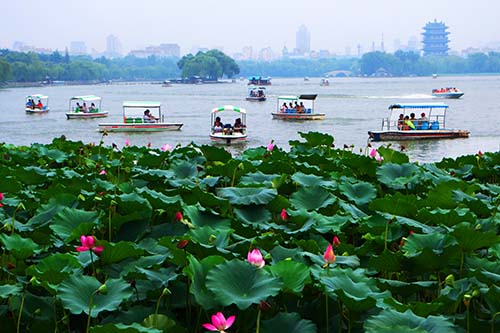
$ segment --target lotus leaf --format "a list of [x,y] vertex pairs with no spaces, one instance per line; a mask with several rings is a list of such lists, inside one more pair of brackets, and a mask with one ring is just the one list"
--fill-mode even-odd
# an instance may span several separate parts
[[230,228],[231,223],[229,219],[226,219],[219,216],[211,213],[207,211],[200,209],[200,206],[196,205],[197,206],[187,206],[184,208],[185,216],[187,216],[193,225],[202,227],[204,226],[208,226],[214,229],[226,230]]
[[333,187],[334,183],[330,181],[325,180],[323,177],[317,176],[313,174],[305,174],[301,172],[296,173],[292,175],[292,180],[297,183],[303,186],[320,186],[327,185]]
[[4,245],[4,249],[11,252],[12,255],[16,258],[22,260],[32,256],[32,255],[41,251],[39,245],[32,241],[31,238],[24,238],[17,234],[13,234],[9,236],[5,234],[0,234],[0,242]]
[[259,171],[258,172],[252,173],[247,174],[241,177],[240,182],[241,185],[246,185],[244,186],[253,185],[257,185],[261,186],[272,187],[274,178],[275,179],[281,177],[279,174],[265,174]]
[[98,222],[99,213],[93,212],[89,212],[73,208],[65,208],[55,215],[52,220],[50,227],[56,235],[66,242],[70,242],[78,238],[82,235],[86,235],[90,234],[93,228]]
[[487,248],[494,245],[498,244],[500,240],[495,231],[482,231],[475,229],[470,223],[464,222],[455,226],[453,231],[451,233],[455,238],[458,242],[459,247],[463,248],[465,252],[467,252],[482,248]]
[[19,284],[2,284],[4,285],[0,285],[0,298],[5,299],[9,298],[11,296],[16,296],[21,294],[23,289],[21,285]]
[[216,266],[225,262],[225,258],[218,256],[210,256],[199,261],[193,256],[188,256],[189,265],[184,268],[184,271],[191,280],[190,289],[191,294],[195,297],[197,303],[207,310],[218,307],[218,304],[214,297],[214,294],[207,288],[206,281],[207,274]]
[[118,324],[110,323],[106,323],[108,324],[95,326],[90,329],[90,333],[164,333],[163,329],[158,329],[156,328],[143,326],[137,323],[135,323],[128,325],[123,324],[119,323]]
[[202,152],[204,157],[210,162],[214,161],[227,162],[232,158],[231,154],[224,149],[222,148],[209,145],[202,145],[200,148],[201,152]]
[[416,165],[407,163],[401,164],[388,163],[384,163],[377,171],[377,177],[380,182],[390,188],[396,190],[408,188],[412,188],[414,184],[418,182],[419,176],[419,170]]
[[405,332],[447,333],[453,333],[457,331],[457,327],[449,320],[442,316],[430,316],[426,318],[420,317],[416,315],[410,310],[401,313],[391,309],[385,309],[377,315],[370,317],[365,323],[364,327],[367,332],[374,333]]
[[267,222],[271,220],[272,216],[270,212],[263,206],[243,206],[240,208],[235,208],[234,211],[235,215],[238,219],[242,221],[242,223],[246,225],[250,225],[254,227],[263,230],[268,230],[271,226]]
[[289,260],[283,260],[272,266],[269,269],[272,275],[281,279],[283,283],[283,288],[294,293],[300,293],[303,289],[305,285],[311,282],[309,269],[306,265],[302,263]]
[[345,176],[341,181],[342,181],[338,187],[342,194],[346,196],[350,201],[352,201],[358,205],[364,205],[370,203],[376,197],[377,193],[375,186],[369,183],[361,181],[355,181],[354,184],[346,180]]
[[69,254],[57,253],[41,260],[38,264],[27,269],[27,274],[37,277],[40,280],[55,285],[57,285],[67,278],[70,274],[81,270],[82,266],[75,257]]
[[224,198],[228,199],[231,204],[238,205],[255,205],[268,204],[272,199],[276,197],[277,193],[276,189],[260,188],[250,188],[229,187],[225,188],[221,188],[217,189],[217,195]]
[[334,140],[333,136],[327,134],[316,132],[309,132],[307,133],[303,132],[299,132],[299,134],[311,147],[315,147],[319,146],[324,145],[328,147],[331,147],[334,141]]
[[298,209],[302,209],[310,211],[329,206],[336,202],[336,197],[331,194],[323,188],[315,186],[314,187],[305,187],[301,188],[296,192],[291,195],[290,202]]
[[297,333],[316,333],[317,329],[316,325],[310,320],[302,319],[298,313],[280,313],[271,319],[262,321],[262,333],[274,333],[278,332]]
[[208,273],[206,287],[215,295],[215,299],[223,306],[227,306],[235,303],[240,310],[244,310],[253,304],[257,304],[271,296],[277,295],[280,291],[282,287],[282,282],[268,273],[264,269],[259,269],[249,263],[234,259],[219,265],[214,268]]

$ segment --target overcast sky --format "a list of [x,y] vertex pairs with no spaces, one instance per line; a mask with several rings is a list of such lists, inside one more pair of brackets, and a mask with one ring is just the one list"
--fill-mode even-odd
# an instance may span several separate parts
[[1,17],[0,22],[0,48],[12,48],[13,41],[21,41],[32,46],[63,50],[73,41],[85,41],[88,50],[105,51],[107,35],[113,34],[119,38],[125,52],[151,45],[163,43],[176,43],[180,45],[182,54],[189,52],[193,46],[213,48],[220,47],[228,54],[239,51],[245,46],[253,46],[255,51],[268,46],[278,52],[286,45],[290,51],[295,47],[295,34],[299,26],[304,24],[311,33],[311,49],[325,49],[342,55],[348,46],[354,54],[356,45],[361,44],[365,51],[369,51],[373,41],[379,46],[383,35],[386,49],[392,51],[395,39],[406,45],[410,36],[415,36],[420,40],[423,25],[436,19],[449,25],[450,48],[460,50],[471,46],[480,47],[492,42],[500,42],[500,0],[298,0],[91,0],[0,0]]

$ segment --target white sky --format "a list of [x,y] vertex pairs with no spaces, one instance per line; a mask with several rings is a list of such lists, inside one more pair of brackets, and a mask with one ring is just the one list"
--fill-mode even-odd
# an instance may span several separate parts
[[471,46],[480,47],[490,42],[500,42],[500,0],[278,0],[140,0],[0,0],[0,9],[2,16],[0,23],[0,48],[12,48],[13,41],[21,41],[29,45],[62,50],[70,45],[70,41],[85,41],[88,50],[104,51],[106,44],[106,36],[113,34],[119,38],[125,52],[151,45],[163,43],[176,43],[180,45],[182,54],[189,52],[193,46],[213,48],[220,47],[229,54],[239,51],[245,46],[252,46],[254,51],[270,46],[276,53],[286,45],[290,51],[295,47],[295,34],[299,26],[304,24],[311,33],[311,48],[316,50],[323,49],[342,54],[348,46],[354,55],[357,44],[361,44],[365,51],[369,51],[373,41],[379,46],[383,34],[386,49],[392,50],[396,38],[406,45],[410,36],[415,36],[420,40],[423,25],[435,19],[444,22],[449,28],[452,49],[461,50]]

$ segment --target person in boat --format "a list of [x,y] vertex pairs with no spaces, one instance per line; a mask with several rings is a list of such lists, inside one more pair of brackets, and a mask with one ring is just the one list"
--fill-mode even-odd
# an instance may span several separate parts
[[415,128],[415,126],[413,122],[411,121],[409,116],[405,116],[404,118],[404,122],[405,124],[403,130],[414,130]]
[[287,108],[286,102],[284,102],[280,109],[280,112],[284,113],[286,112],[288,107]]
[[224,125],[221,121],[221,119],[220,117],[216,117],[213,127],[213,131],[216,132],[222,132],[224,127]]
[[34,106],[34,101],[32,99],[28,99],[27,103],[26,104],[26,108],[33,109],[35,105]]
[[43,109],[43,105],[41,101],[42,100],[38,100],[38,103],[36,104],[36,108],[41,110]]
[[428,129],[428,125],[429,119],[427,118],[425,113],[421,113],[421,117],[417,120],[417,129]]
[[403,130],[403,129],[405,125],[404,115],[402,114],[400,114],[398,119],[397,126],[399,130]]
[[290,110],[294,110],[294,107],[291,101],[289,104],[289,108]]
[[235,122],[233,126],[233,130],[234,132],[238,132],[243,133],[243,130],[245,127],[246,126],[242,123],[241,118],[237,118],[236,120],[235,118]]
[[151,114],[149,109],[147,109],[144,111],[143,120],[145,123],[153,123],[157,122],[158,118],[155,117]]
[[91,112],[95,112],[96,110],[95,104],[92,102],[89,108],[90,113]]
[[84,102],[82,106],[81,111],[85,113],[88,113],[88,109],[86,103]]
[[75,108],[75,112],[80,112],[82,109],[79,103],[80,102],[77,102]]
[[305,107],[303,103],[304,102],[300,102],[300,104],[298,106],[297,112],[300,113],[305,113]]

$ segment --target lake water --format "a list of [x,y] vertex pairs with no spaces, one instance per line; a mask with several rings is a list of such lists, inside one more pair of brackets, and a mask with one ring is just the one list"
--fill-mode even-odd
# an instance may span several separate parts
[[[330,86],[320,86],[320,78],[273,79],[273,85],[267,87],[268,100],[264,102],[245,102],[247,91],[246,80],[228,84],[176,85],[167,88],[157,84],[54,86],[31,88],[0,89],[0,141],[20,145],[51,142],[54,137],[65,135],[68,139],[98,143],[103,135],[97,131],[99,122],[122,122],[122,102],[126,100],[139,100],[160,101],[167,121],[184,123],[182,130],[156,133],[110,133],[103,141],[108,145],[114,143],[122,147],[127,138],[132,145],[144,145],[151,143],[153,147],[159,147],[167,143],[171,145],[191,143],[209,144],[210,112],[213,107],[231,104],[247,109],[248,142],[238,147],[229,147],[235,153],[245,148],[267,145],[273,139],[278,146],[288,149],[288,141],[299,139],[298,132],[316,131],[334,135],[336,148],[353,145],[356,152],[366,147],[368,140],[368,131],[380,129],[382,118],[387,116],[387,108],[389,104],[400,102],[447,102],[450,106],[447,119],[447,127],[470,130],[471,136],[467,139],[440,140],[403,143],[405,150],[413,161],[427,162],[438,161],[445,157],[455,157],[466,154],[474,154],[480,151],[498,151],[500,147],[499,123],[497,116],[500,112],[499,94],[500,90],[500,76],[447,76],[434,79],[430,77],[416,78],[329,78]],[[271,113],[277,109],[276,95],[318,94],[314,110],[327,114],[324,121],[290,122],[272,119]],[[107,118],[84,120],[66,120],[70,96],[89,94],[102,96],[102,108],[111,112]],[[24,110],[25,96],[34,93],[42,93],[49,96],[50,113],[42,114],[26,114]],[[466,94],[459,100],[437,100],[431,96],[431,89],[455,85]],[[400,149],[400,143],[392,142],[392,148]],[[372,143],[374,147],[381,145]]]

